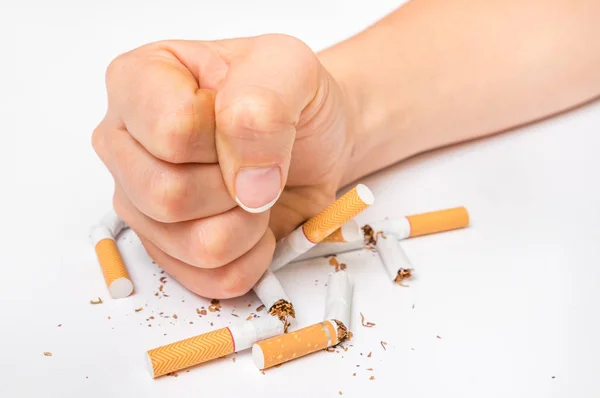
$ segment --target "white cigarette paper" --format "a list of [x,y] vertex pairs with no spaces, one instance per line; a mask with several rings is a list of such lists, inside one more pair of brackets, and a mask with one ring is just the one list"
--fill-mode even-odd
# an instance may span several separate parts
[[253,288],[255,293],[268,311],[275,303],[281,300],[284,300],[291,303],[280,282],[273,272],[267,268],[267,270]]
[[266,316],[268,317],[257,318],[230,326],[229,329],[233,338],[235,352],[251,348],[253,344],[259,341],[273,337],[284,333],[284,325],[278,318],[271,316]]
[[308,260],[353,251],[363,249],[365,246],[364,241],[362,237],[358,240],[350,242],[330,243],[320,243],[312,248],[308,251],[291,261],[296,262]]
[[92,227],[90,235],[90,240],[93,246],[94,246],[100,241],[104,239],[110,239],[115,240],[122,230],[128,227],[113,210],[109,210],[103,217],[96,225]]
[[394,281],[398,275],[398,271],[401,269],[411,269],[412,266],[404,250],[402,249],[398,240],[394,235],[386,235],[386,237],[379,237],[376,248],[382,263],[392,281]]
[[353,288],[353,284],[348,273],[344,270],[340,270],[329,275],[327,285],[325,313],[324,320],[331,319],[337,320],[343,323],[346,328],[350,328],[350,321],[352,304]]

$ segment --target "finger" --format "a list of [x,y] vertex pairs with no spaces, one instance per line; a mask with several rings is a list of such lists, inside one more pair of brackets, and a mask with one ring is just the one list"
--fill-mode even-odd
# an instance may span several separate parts
[[126,195],[136,208],[146,215],[158,221],[171,223],[191,220],[222,213],[236,207],[236,203],[230,196],[224,184],[218,164],[174,164],[163,161],[154,157],[148,152],[122,127],[107,128],[105,150],[111,159],[111,167]]
[[287,178],[292,149],[301,113],[316,96],[321,77],[319,65],[313,52],[305,45],[296,39],[280,35],[270,35],[246,39],[233,40],[223,43],[233,54],[228,73],[217,94],[215,105],[216,129],[216,147],[225,182],[232,196],[246,211],[258,213],[269,209],[279,197]]
[[222,266],[242,256],[256,245],[268,228],[268,222],[269,214],[250,214],[237,207],[227,212],[214,216],[202,219],[178,223],[167,224],[158,222],[139,212],[128,199],[120,185],[116,183],[114,201],[114,209],[125,222],[141,236],[145,238],[169,255],[181,261],[200,268],[214,268]]
[[205,269],[194,267],[170,256],[148,240],[142,237],[140,239],[151,258],[176,280],[189,290],[203,297],[210,298],[224,299],[242,296],[252,289],[266,269],[270,261],[275,245],[275,240],[270,230],[267,230],[256,245],[243,256],[228,264],[215,269]]
[[[215,121],[214,116],[214,91],[199,87],[196,77],[176,56],[166,41],[147,45],[118,57],[109,65],[106,75],[106,81],[109,103],[109,113],[117,115],[125,124],[126,128],[144,148],[158,158],[171,163],[216,163],[217,159],[214,138]],[[203,57],[202,47],[191,41],[185,47],[199,58]],[[213,59],[206,55],[207,60]]]

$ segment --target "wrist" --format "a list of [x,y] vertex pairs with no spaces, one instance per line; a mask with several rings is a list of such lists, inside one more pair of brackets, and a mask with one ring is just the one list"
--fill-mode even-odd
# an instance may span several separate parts
[[317,54],[321,63],[335,81],[341,92],[346,121],[346,133],[351,146],[350,153],[342,179],[341,187],[374,172],[390,165],[408,156],[399,143],[402,139],[399,129],[403,130],[401,121],[398,116],[404,113],[396,106],[392,106],[383,98],[378,98],[377,84],[370,84],[371,76],[368,63],[360,56],[361,51],[356,44],[346,41]]

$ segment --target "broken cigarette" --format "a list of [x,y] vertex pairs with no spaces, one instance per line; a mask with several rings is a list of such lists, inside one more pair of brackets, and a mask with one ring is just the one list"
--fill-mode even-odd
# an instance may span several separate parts
[[402,280],[406,278],[405,274],[408,270],[412,270],[412,266],[405,252],[402,248],[396,236],[390,234],[388,235],[380,236],[377,241],[376,249],[383,264],[391,280],[402,286]]
[[284,335],[280,335],[255,343],[252,350],[253,360],[258,369],[266,369],[341,343],[349,338],[350,334],[349,330],[352,301],[353,286],[347,271],[340,270],[329,274],[327,286],[325,317],[324,321]]
[[[464,228],[469,225],[469,214],[465,207],[453,208],[390,219],[382,220],[369,225],[375,233],[382,232],[384,236],[391,235],[395,235],[399,240]],[[361,249],[366,245],[362,237],[355,241],[343,243],[320,243],[303,254],[294,259],[293,261],[301,261],[319,257]]]
[[336,320],[331,319],[285,334],[277,336],[255,343],[252,349],[252,355],[255,365],[261,370],[275,366],[326,348],[331,347],[340,343],[339,335],[343,332],[340,322],[336,322]]
[[262,303],[267,308],[269,313],[279,319],[285,324],[286,330],[288,325],[287,319],[288,315],[295,319],[295,313],[293,305],[285,292],[280,282],[273,272],[267,268],[267,270],[253,288],[254,292]]
[[350,320],[352,304],[353,288],[353,284],[347,271],[343,270],[339,270],[329,274],[327,285],[325,315],[324,319],[333,319],[340,322],[346,330],[350,327]]
[[265,317],[250,320],[228,327],[223,328],[173,343],[147,351],[146,356],[147,362],[151,376],[155,378],[212,360],[230,354],[248,349],[256,342],[282,334],[284,326],[279,320],[273,317]]
[[331,234],[322,240],[321,242],[334,242],[338,243],[345,242],[352,242],[361,239],[362,235],[360,227],[358,223],[354,220],[350,220],[341,227],[336,230]]
[[133,285],[118,248],[115,240],[119,233],[128,226],[121,220],[115,212],[111,210],[102,219],[97,225],[92,228],[90,238],[93,245],[110,295],[116,299],[127,297],[133,292]]
[[374,201],[374,196],[368,187],[362,184],[359,184],[335,201],[320,213],[307,221],[287,236],[279,241],[276,246],[272,262],[270,267],[274,271],[278,270],[300,255],[304,253],[326,238],[372,204]]

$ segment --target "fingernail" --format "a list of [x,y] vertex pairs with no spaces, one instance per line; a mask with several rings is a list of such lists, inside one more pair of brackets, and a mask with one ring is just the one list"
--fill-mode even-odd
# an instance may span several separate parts
[[243,168],[238,171],[235,182],[236,198],[237,203],[245,210],[251,213],[260,213],[265,211],[272,207],[279,197],[281,190],[281,174],[279,166],[271,167],[253,167]]

